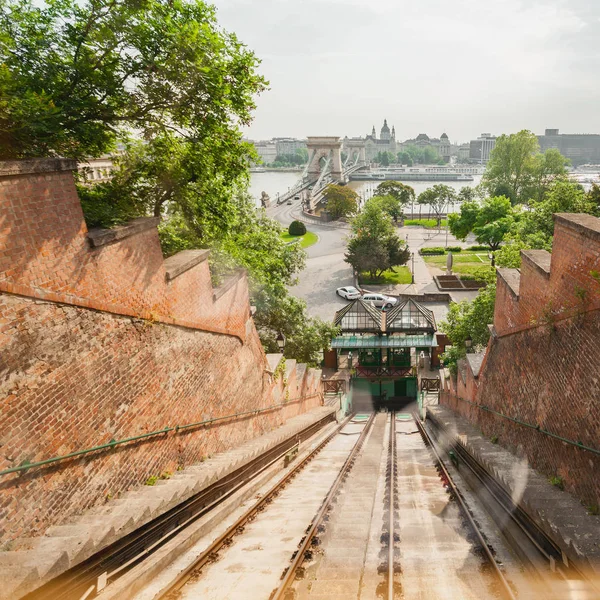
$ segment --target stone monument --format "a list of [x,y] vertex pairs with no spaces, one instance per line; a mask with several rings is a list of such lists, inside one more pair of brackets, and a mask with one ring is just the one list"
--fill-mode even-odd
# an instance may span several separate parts
[[452,275],[453,257],[452,252],[448,252],[447,256],[446,267],[446,274],[448,275]]

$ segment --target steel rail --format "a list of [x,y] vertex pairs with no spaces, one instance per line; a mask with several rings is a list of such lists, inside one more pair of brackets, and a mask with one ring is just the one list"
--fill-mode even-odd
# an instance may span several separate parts
[[396,476],[396,415],[393,410],[391,414],[390,435],[390,477],[389,500],[389,523],[388,528],[389,532],[388,543],[388,593],[387,600],[393,600],[394,596],[394,504],[394,499]]
[[190,524],[200,518],[216,505],[230,496],[240,487],[254,478],[275,458],[279,459],[294,447],[314,434],[331,419],[331,414],[295,434],[193,496],[82,562],[28,594],[23,600],[36,600],[42,597],[49,600],[68,600],[89,597],[89,588],[93,585],[97,593],[105,584],[105,578],[110,573],[113,577],[122,571],[121,567],[131,568],[180,532],[182,523]]
[[347,474],[350,470],[375,420],[376,413],[372,413],[363,430],[359,438],[345,461],[329,491],[321,507],[315,516],[309,529],[295,554],[291,564],[284,574],[278,588],[274,591],[269,600],[283,600],[287,590],[294,580],[296,571],[304,560],[306,551],[307,551],[317,530],[329,508]]
[[[557,571],[564,579],[568,578],[565,568],[569,575],[593,585],[574,564],[570,561],[562,550],[537,524],[520,506],[513,501],[512,497],[496,480],[469,452],[462,444],[455,442],[450,442],[451,447],[458,455],[461,460],[485,488],[495,502],[514,523],[518,528],[529,540],[539,553],[548,561],[550,568],[553,572]],[[445,433],[445,429],[434,420],[431,420],[435,429]]]
[[431,450],[435,458],[437,465],[442,472],[462,510],[485,553],[488,560],[501,584],[506,597],[511,600],[516,600],[516,597],[493,555],[485,540],[479,527],[471,515],[469,510],[450,474],[446,468],[429,435],[419,418],[415,413],[413,417],[416,423],[420,433],[425,443]]
[[204,551],[190,565],[180,572],[176,579],[170,583],[167,589],[161,592],[158,598],[165,598],[182,588],[196,571],[200,569],[215,556],[222,547],[239,532],[241,528],[268,504],[321,450],[329,443],[350,420],[352,416],[346,419],[330,434],[323,440],[278,482],[271,487],[268,492],[242,515]]

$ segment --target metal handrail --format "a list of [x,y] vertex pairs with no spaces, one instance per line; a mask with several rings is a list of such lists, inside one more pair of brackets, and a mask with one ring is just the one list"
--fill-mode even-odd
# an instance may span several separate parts
[[19,472],[25,472],[32,468],[43,466],[98,451],[107,449],[111,449],[122,444],[137,441],[151,437],[169,433],[173,431],[178,432],[195,427],[209,425],[216,422],[271,411],[304,400],[322,395],[320,392],[306,396],[300,396],[275,405],[271,405],[267,407],[204,420],[189,424],[172,426],[135,436],[128,437],[120,440],[112,440],[104,444],[39,461],[33,462],[26,461],[18,466],[0,471],[0,476],[6,475]]

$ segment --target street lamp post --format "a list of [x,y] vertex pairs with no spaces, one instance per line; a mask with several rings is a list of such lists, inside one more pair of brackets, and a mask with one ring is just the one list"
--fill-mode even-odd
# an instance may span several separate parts
[[415,272],[414,261],[414,252],[411,253],[412,259],[412,266],[411,279],[411,283],[414,284],[415,282],[415,277],[414,270]]
[[285,348],[286,340],[285,335],[281,332],[280,331],[276,339],[276,342],[280,351],[283,352],[284,348]]
[[470,336],[468,336],[465,340],[466,353],[470,353],[472,345],[472,340]]

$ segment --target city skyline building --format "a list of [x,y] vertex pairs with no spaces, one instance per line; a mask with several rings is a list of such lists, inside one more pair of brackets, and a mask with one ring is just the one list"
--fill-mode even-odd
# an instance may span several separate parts
[[497,138],[489,133],[483,133],[475,140],[471,140],[469,146],[470,147],[469,154],[469,160],[476,163],[485,164],[489,161],[491,153],[495,146]]
[[576,167],[585,164],[600,164],[600,134],[560,134],[558,129],[546,129],[544,135],[537,136],[541,152],[554,148],[558,149],[563,156],[571,161],[572,166]]

